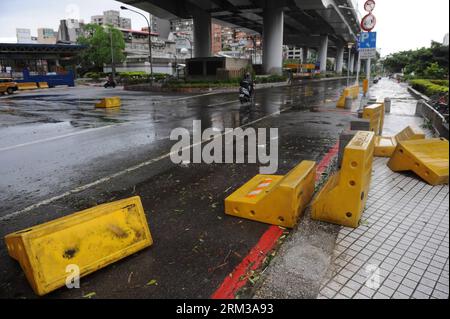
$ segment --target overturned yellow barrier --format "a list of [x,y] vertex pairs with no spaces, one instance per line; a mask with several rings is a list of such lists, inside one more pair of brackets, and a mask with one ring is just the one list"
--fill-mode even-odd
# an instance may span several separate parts
[[113,108],[120,107],[121,105],[121,98],[119,97],[110,97],[108,98],[103,98],[100,103],[95,104],[95,107],[98,108]]
[[4,238],[10,256],[19,262],[29,282],[36,294],[43,295],[65,285],[67,278],[70,274],[66,267],[73,265],[79,268],[80,276],[84,276],[136,252],[152,244],[152,238],[147,223],[142,205],[139,196],[101,205],[8,235]]
[[44,89],[49,88],[49,86],[47,82],[38,82],[39,88]]
[[36,82],[24,82],[22,83],[17,83],[17,86],[19,90],[29,90],[38,89]]
[[303,161],[285,176],[273,175],[257,175],[228,197],[225,200],[225,212],[226,214],[270,224],[291,228],[295,226],[301,214],[311,199],[314,192],[315,184],[315,170],[316,166],[315,162],[309,161]]
[[366,119],[370,121],[370,131],[374,132],[376,136],[381,134],[384,122],[384,105],[382,104],[374,104],[368,106],[364,108],[363,113],[363,119]]
[[400,141],[414,140],[421,139],[425,139],[425,135],[424,132],[417,128],[415,128],[408,126],[403,130],[394,136],[389,137],[379,136],[375,136],[375,148],[374,155],[378,157],[391,157],[394,152],[399,140]]
[[374,133],[366,131],[358,131],[354,137],[345,148],[341,170],[333,175],[331,177],[323,188],[317,195],[311,204],[312,210],[312,218],[318,220],[355,228],[358,227],[361,216],[365,206],[369,190],[371,178],[374,147]]
[[412,171],[428,183],[428,184],[433,185],[448,184],[449,178],[449,142],[445,139],[434,138],[434,139],[411,140],[407,141],[399,141],[394,153],[388,163],[388,167],[395,172],[402,171]]
[[359,89],[359,85],[353,85],[355,86],[346,87],[343,92],[337,103],[337,107],[340,108],[344,108],[345,106],[345,101],[346,97],[351,97],[354,99],[358,98],[360,87]]

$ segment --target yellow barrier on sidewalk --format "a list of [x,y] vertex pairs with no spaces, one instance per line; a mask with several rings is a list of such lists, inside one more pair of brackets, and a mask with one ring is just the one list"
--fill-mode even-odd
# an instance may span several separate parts
[[318,220],[355,228],[359,226],[359,221],[363,212],[369,191],[371,178],[374,147],[374,133],[366,131],[358,131],[354,137],[345,148],[341,170],[333,175],[328,181],[321,191],[317,195],[311,204],[312,210],[312,218]]
[[369,86],[369,81],[368,79],[364,79],[363,82],[363,93],[365,97],[368,92]]
[[316,166],[315,162],[309,161],[303,161],[285,176],[273,175],[257,175],[225,199],[225,213],[229,215],[245,218],[269,224],[292,228],[296,225],[301,214],[310,201],[313,195],[315,186],[315,174]]
[[38,89],[36,82],[24,82],[22,83],[17,83],[17,86],[19,90],[29,90]]
[[415,128],[408,126],[403,130],[394,136],[389,137],[379,136],[375,136],[375,148],[374,155],[378,157],[391,157],[394,152],[399,140],[400,141],[414,140],[421,139],[425,139],[425,135],[424,132],[417,128]]
[[358,98],[359,94],[359,85],[353,85],[355,86],[346,87],[343,92],[337,103],[337,107],[340,108],[344,108],[345,106],[345,101],[346,97],[351,97],[354,99]]
[[370,131],[374,132],[376,136],[381,134],[384,121],[384,108],[383,104],[374,104],[368,106],[364,108],[363,113],[363,119],[366,119],[370,121]]
[[49,88],[49,86],[47,82],[38,82],[39,88],[44,89]]
[[106,98],[102,99],[100,103],[95,104],[95,107],[98,108],[113,108],[120,107],[121,105],[121,98],[119,97],[108,97],[110,98]]
[[141,202],[139,197],[133,197],[126,199],[101,205],[8,235],[4,239],[10,256],[19,262],[29,282],[36,294],[44,295],[66,284],[66,279],[70,274],[72,265],[76,265],[79,269],[79,275],[84,276],[145,248],[153,243]]
[[448,184],[449,180],[449,143],[446,139],[440,138],[436,138],[432,139],[413,140],[405,141],[399,141],[394,153],[388,163],[388,167],[395,172],[402,171],[412,171],[428,183],[428,184],[433,185]]

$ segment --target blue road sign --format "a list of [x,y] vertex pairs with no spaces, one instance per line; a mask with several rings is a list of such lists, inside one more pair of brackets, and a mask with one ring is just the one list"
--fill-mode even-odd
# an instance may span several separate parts
[[360,38],[359,40],[358,47],[361,49],[376,49],[376,43],[377,33],[375,32],[364,32],[360,34]]

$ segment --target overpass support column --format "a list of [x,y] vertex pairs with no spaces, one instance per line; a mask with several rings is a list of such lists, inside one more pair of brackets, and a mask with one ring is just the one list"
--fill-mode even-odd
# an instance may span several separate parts
[[265,74],[282,74],[283,45],[284,14],[282,8],[265,8],[263,18],[264,27],[263,34],[263,66]]
[[328,40],[328,35],[324,35],[326,36],[322,36],[321,39],[319,51],[319,55],[320,69],[321,72],[326,72],[327,66],[327,60]]
[[350,52],[350,64],[349,66],[350,74],[353,74],[354,72],[355,58],[355,54],[350,51],[349,54]]
[[344,47],[345,46],[341,45],[337,47],[336,65],[336,73],[341,74],[342,74],[344,58]]
[[305,64],[307,63],[308,59],[308,49],[307,47],[303,47],[302,50],[302,63]]
[[193,16],[194,40],[194,57],[211,57],[211,35],[212,31],[211,26],[211,15],[204,13],[206,14],[201,14]]

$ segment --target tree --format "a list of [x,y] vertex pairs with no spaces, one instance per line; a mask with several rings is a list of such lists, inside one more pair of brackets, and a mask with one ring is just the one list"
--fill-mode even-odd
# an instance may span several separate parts
[[449,67],[449,47],[433,41],[430,48],[423,48],[415,50],[404,51],[392,54],[384,60],[384,66],[388,71],[397,73],[402,72],[409,76],[429,78],[435,78],[437,77],[444,78],[448,75]]
[[125,58],[124,52],[125,46],[125,42],[121,31],[114,28],[115,27],[109,26],[104,27],[94,24],[87,24],[83,30],[84,35],[78,38],[78,43],[88,47],[80,56],[80,61],[84,71],[102,71],[104,64],[110,64],[112,60],[111,51],[111,41],[112,43],[112,49],[115,63],[122,63]]

